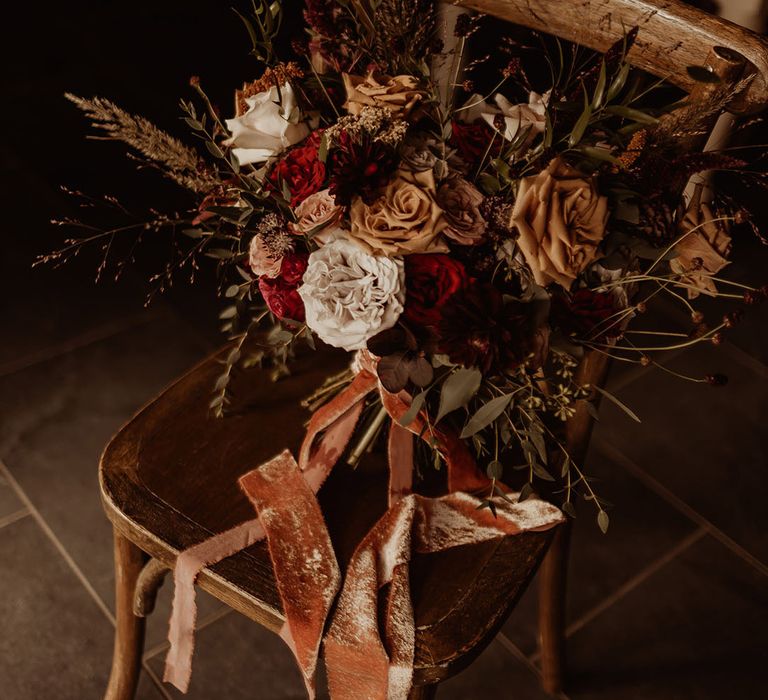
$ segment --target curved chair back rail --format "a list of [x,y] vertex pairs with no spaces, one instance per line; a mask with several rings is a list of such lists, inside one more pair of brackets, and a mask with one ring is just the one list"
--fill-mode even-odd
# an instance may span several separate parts
[[596,50],[604,52],[630,28],[637,25],[641,28],[638,39],[628,55],[631,63],[690,92],[697,85],[686,69],[689,65],[705,65],[711,48],[722,46],[739,53],[753,66],[756,76],[733,108],[745,112],[759,111],[768,105],[768,40],[751,31],[676,0],[458,0],[455,4],[571,41]]

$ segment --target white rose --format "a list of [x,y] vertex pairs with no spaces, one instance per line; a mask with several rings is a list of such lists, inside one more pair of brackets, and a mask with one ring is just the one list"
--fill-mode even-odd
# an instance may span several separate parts
[[338,238],[309,255],[308,266],[298,291],[305,305],[307,326],[327,344],[347,350],[363,349],[369,338],[394,325],[402,311],[405,294],[403,259],[394,257],[372,256],[350,241]]
[[241,164],[261,163],[288,147],[301,141],[310,133],[306,124],[298,121],[299,113],[294,92],[289,83],[285,83],[280,89],[279,94],[276,86],[244,100],[250,109],[241,116],[226,121],[226,125],[232,135],[224,144],[234,147],[233,151]]

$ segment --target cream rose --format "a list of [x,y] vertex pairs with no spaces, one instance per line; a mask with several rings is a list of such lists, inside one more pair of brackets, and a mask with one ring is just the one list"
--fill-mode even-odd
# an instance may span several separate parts
[[226,125],[232,135],[224,144],[233,147],[233,152],[241,164],[260,163],[281,152],[286,148],[303,140],[310,133],[307,125],[299,121],[300,116],[294,92],[289,83],[285,83],[279,90],[275,86],[266,91],[245,99],[248,109],[246,113],[233,119],[226,120]]
[[426,93],[420,88],[418,79],[408,75],[401,75],[393,77],[384,76],[378,79],[371,73],[364,77],[351,75],[346,73],[342,75],[347,97],[344,107],[350,115],[359,115],[365,106],[375,106],[388,110],[394,119],[405,119],[422,100]]
[[310,254],[308,266],[298,291],[305,305],[307,326],[327,344],[347,350],[363,349],[370,337],[393,326],[402,312],[405,294],[404,265],[401,259],[369,255],[358,246],[344,239],[337,239]]
[[697,188],[680,224],[681,236],[673,247],[678,256],[669,261],[672,271],[680,276],[679,281],[685,285],[691,285],[687,288],[688,298],[694,299],[701,293],[713,296],[717,294],[716,286],[711,277],[716,274],[729,263],[728,258],[731,247],[731,238],[722,222],[715,221],[715,217],[707,203],[701,204],[701,188]]
[[484,195],[469,182],[462,177],[453,177],[445,181],[438,190],[437,201],[443,211],[447,225],[443,230],[443,235],[462,245],[475,245],[481,242],[486,231],[487,224],[479,209],[484,200]]
[[341,216],[344,209],[335,203],[335,198],[330,194],[329,190],[325,189],[311,195],[302,201],[294,211],[297,220],[293,227],[297,233],[316,236],[336,224]]
[[[495,106],[488,104],[481,96],[476,94],[472,95],[459,112],[461,120],[468,123],[481,119],[498,132],[508,141],[512,141],[527,131],[527,135],[519,148],[524,148],[530,145],[536,137],[544,132],[546,124],[546,110],[550,97],[551,91],[541,94],[531,91],[528,103],[514,104],[498,92],[494,98]],[[500,127],[499,122],[503,123],[503,128]]]
[[370,205],[365,204],[359,197],[354,200],[350,209],[351,237],[370,252],[392,256],[426,252],[447,252],[448,248],[439,236],[446,226],[442,211],[435,200],[436,194],[434,177],[431,171],[413,173],[400,169],[386,187],[381,195]]
[[546,169],[537,175],[522,178],[510,220],[510,225],[516,227],[518,234],[517,242],[537,284],[544,286],[552,282],[559,283],[565,290],[569,289],[573,281],[596,257],[598,244],[603,240],[608,216],[607,197],[598,194],[594,179],[583,176],[559,158],[554,158]]
[[280,272],[282,261],[282,257],[275,257],[271,255],[260,235],[255,235],[251,240],[249,246],[249,254],[248,259],[250,268],[255,275],[273,278],[278,276]]

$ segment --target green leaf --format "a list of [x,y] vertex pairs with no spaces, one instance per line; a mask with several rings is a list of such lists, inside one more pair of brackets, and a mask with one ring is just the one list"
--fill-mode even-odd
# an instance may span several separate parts
[[436,419],[437,423],[447,414],[467,404],[479,389],[482,378],[481,372],[475,368],[469,369],[461,368],[452,373],[444,382],[441,390],[439,411]]
[[598,81],[595,88],[591,105],[592,110],[597,110],[603,105],[605,96],[605,90],[607,79],[607,70],[605,60],[602,60]]
[[203,125],[197,120],[192,118],[184,118],[184,120],[189,127],[196,131],[200,131],[203,129]]
[[502,463],[497,460],[492,460],[488,465],[486,469],[486,473],[489,479],[501,479],[503,475],[503,467]]
[[620,105],[612,105],[605,108],[605,111],[611,114],[632,120],[647,125],[655,125],[659,120],[651,115],[640,110]]
[[197,228],[182,229],[182,234],[183,234],[193,239],[199,239],[203,237],[204,233],[201,229]]
[[603,533],[606,534],[609,526],[609,517],[604,510],[600,510],[597,517],[597,521],[598,525]]
[[479,408],[477,412],[473,415],[464,427],[460,435],[462,439],[467,438],[491,424],[506,408],[512,399],[512,395],[503,395],[493,399]]
[[595,384],[594,388],[601,394],[621,409],[631,418],[638,423],[641,423],[641,419],[628,407],[615,396],[606,390]]
[[686,70],[689,76],[695,81],[704,83],[715,84],[722,82],[722,79],[710,68],[706,66],[696,65],[686,66]]
[[542,466],[538,463],[534,463],[533,467],[533,471],[535,475],[544,480],[549,481],[555,481],[554,477]]
[[591,108],[587,107],[582,113],[574,126],[569,138],[568,145],[572,147],[579,143],[585,132],[592,114]]
[[232,305],[222,310],[219,314],[219,318],[223,320],[230,319],[236,316],[237,312],[236,306]]
[[224,291],[224,296],[227,298],[232,298],[237,296],[240,290],[240,285],[231,285]]
[[620,70],[613,79],[606,94],[606,102],[611,102],[623,89],[630,71],[630,63],[623,63]]
[[426,398],[427,391],[425,390],[414,396],[410,407],[400,418],[398,422],[401,426],[406,427],[411,424],[418,414],[423,406]]
[[210,141],[206,141],[206,146],[208,150],[214,157],[219,158],[223,158],[224,154],[222,150],[214,143]]
[[492,195],[500,191],[501,185],[498,179],[488,173],[481,173],[478,179],[481,187],[486,193]]
[[530,439],[536,449],[540,459],[543,464],[547,464],[548,458],[546,447],[543,434],[538,425],[532,424],[528,433]]
[[562,504],[562,511],[572,518],[576,518],[576,511],[571,501],[567,501]]
[[205,254],[207,256],[215,259],[226,260],[230,259],[234,257],[234,252],[228,249],[218,248],[211,248],[206,251]]
[[523,486],[521,490],[518,498],[518,502],[522,502],[526,500],[530,496],[533,494],[533,485],[529,482]]
[[569,454],[565,456],[561,470],[561,478],[565,478],[570,470],[571,462]]

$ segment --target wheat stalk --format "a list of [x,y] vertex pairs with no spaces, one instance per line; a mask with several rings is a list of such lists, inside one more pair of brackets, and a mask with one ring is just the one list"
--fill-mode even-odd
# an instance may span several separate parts
[[153,124],[143,117],[129,113],[107,99],[99,97],[89,99],[66,93],[65,97],[83,111],[91,121],[92,126],[106,133],[103,137],[91,137],[122,141],[137,151],[148,160],[158,165],[165,174],[180,185],[197,192],[210,190],[217,183],[214,179],[200,172],[198,166],[198,156],[195,151]]

